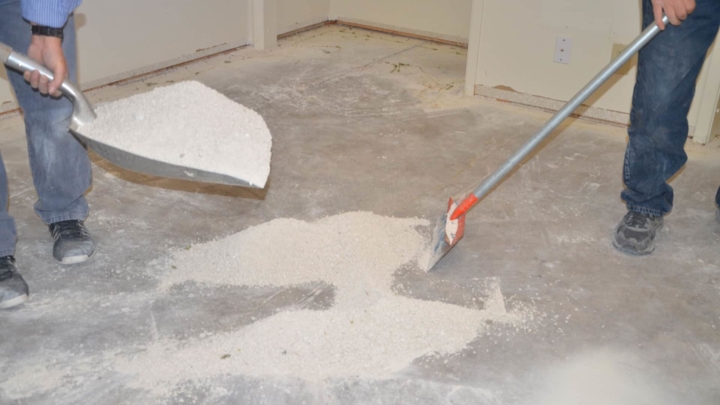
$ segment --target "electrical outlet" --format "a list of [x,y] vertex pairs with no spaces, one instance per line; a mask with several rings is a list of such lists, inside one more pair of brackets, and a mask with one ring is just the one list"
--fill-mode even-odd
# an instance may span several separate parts
[[[632,67],[637,64],[637,55],[635,55],[616,72],[616,74],[621,75],[627,75]],[[628,46],[625,44],[613,43],[612,48],[611,58],[610,59],[611,61],[618,57],[626,48]]]
[[554,62],[559,63],[568,64],[570,63],[570,59],[572,47],[572,38],[564,37],[556,37],[556,45],[554,57]]

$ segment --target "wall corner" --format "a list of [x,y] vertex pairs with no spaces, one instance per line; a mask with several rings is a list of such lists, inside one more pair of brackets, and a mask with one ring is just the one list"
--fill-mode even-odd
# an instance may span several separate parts
[[278,31],[277,22],[277,0],[252,0],[252,12],[253,18],[252,31],[253,45],[256,49],[261,50],[271,49],[277,46],[277,35]]

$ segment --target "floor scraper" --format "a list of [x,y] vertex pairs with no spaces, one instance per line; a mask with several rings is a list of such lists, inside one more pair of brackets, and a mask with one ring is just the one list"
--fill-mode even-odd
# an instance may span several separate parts
[[[487,178],[471,193],[469,193],[458,205],[452,198],[449,200],[447,212],[438,219],[433,234],[430,256],[425,270],[430,271],[460,240],[464,235],[466,214],[478,201],[484,197],[507,175],[516,167],[556,128],[619,69],[660,32],[658,25],[654,23],[647,28],[619,55],[612,61],[552,117],[538,132]],[[668,24],[668,17],[663,15],[663,23]]]

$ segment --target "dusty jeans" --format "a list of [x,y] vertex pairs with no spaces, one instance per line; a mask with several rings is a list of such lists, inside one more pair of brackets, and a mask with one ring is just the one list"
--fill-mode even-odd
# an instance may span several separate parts
[[[689,129],[687,117],[695,91],[696,81],[710,46],[717,35],[720,24],[720,0],[697,0],[696,10],[679,26],[668,25],[665,31],[660,33],[639,53],[638,72],[632,102],[629,133],[629,142],[626,151],[623,175],[626,188],[621,195],[629,210],[661,216],[670,212],[673,204],[673,188],[666,183],[685,164],[687,157],[684,148]],[[654,21],[651,0],[643,0],[643,18],[645,28]],[[720,189],[716,201],[720,204]]]
[[[72,103],[66,98],[57,99],[45,96],[34,90],[25,82],[21,74],[9,70],[7,73],[24,116],[31,169],[38,200],[35,205],[35,211],[45,224],[72,219],[85,219],[88,213],[88,204],[83,195],[91,186],[91,166],[86,150],[68,131],[71,116],[73,110]],[[27,51],[31,38],[30,24],[22,19],[19,1],[0,0],[0,41],[23,53]],[[12,255],[15,249],[16,231],[14,220],[7,212],[9,196],[7,176],[4,164],[0,156],[0,256]],[[71,80],[76,80],[76,42],[74,20],[71,15],[64,30],[63,48],[67,61]]]

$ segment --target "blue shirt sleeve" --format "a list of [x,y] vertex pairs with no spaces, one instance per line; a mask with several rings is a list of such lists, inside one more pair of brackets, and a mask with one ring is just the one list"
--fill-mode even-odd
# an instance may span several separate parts
[[22,17],[27,20],[42,25],[56,28],[60,28],[64,26],[69,15],[81,4],[82,0],[21,0]]

